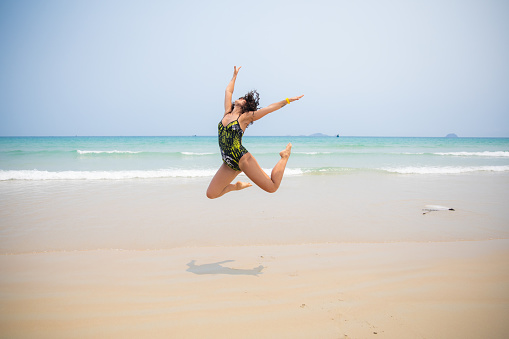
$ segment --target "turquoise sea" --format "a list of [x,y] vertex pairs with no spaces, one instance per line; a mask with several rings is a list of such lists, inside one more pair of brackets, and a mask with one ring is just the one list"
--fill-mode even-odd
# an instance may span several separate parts
[[[0,181],[13,180],[115,180],[128,179],[212,177],[222,162],[219,151],[217,137],[0,137]],[[244,136],[243,145],[251,152],[266,171],[270,170],[279,158],[278,154],[290,141],[293,145],[292,154],[285,175],[340,175],[362,171],[370,171],[391,174],[424,175],[446,175],[476,172],[509,172],[509,138],[444,138],[380,137],[305,137],[301,136],[267,137]]]

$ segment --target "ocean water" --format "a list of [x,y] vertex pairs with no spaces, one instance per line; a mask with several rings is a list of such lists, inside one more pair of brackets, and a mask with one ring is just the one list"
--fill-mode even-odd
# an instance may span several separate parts
[[[108,180],[212,177],[222,162],[216,137],[0,137],[0,181],[15,180]],[[290,141],[293,145],[292,154],[285,173],[290,176],[309,175],[341,175],[365,171],[393,174],[420,175],[446,175],[477,172],[509,172],[509,138],[431,138],[391,137],[261,137],[245,136],[242,142],[268,173],[279,158],[279,153]]]

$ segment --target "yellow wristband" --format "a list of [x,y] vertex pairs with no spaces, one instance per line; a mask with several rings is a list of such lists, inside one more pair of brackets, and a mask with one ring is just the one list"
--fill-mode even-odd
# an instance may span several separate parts
[[288,98],[286,98],[287,103],[290,104],[290,102]]

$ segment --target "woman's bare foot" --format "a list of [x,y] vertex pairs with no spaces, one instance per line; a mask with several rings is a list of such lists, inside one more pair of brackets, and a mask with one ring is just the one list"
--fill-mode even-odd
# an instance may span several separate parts
[[292,144],[290,143],[288,143],[288,144],[284,150],[279,153],[281,157],[281,158],[285,158],[288,159],[291,153]]
[[247,183],[238,181],[235,185],[235,190],[241,190],[252,186],[252,184],[251,183]]

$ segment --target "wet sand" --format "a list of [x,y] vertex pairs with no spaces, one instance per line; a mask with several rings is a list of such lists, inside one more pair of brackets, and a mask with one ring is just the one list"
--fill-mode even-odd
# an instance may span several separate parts
[[[441,241],[509,239],[509,215],[507,191],[509,187],[509,175],[394,175],[365,173],[353,175],[298,176],[285,178],[279,191],[271,195],[254,186],[211,201],[204,196],[209,179],[88,181],[0,182],[0,216],[3,239],[0,243],[0,253],[15,253],[104,249],[166,249],[187,246],[217,246],[360,242]],[[454,212],[444,211],[432,212],[424,215],[422,210],[428,204],[454,207]]]

